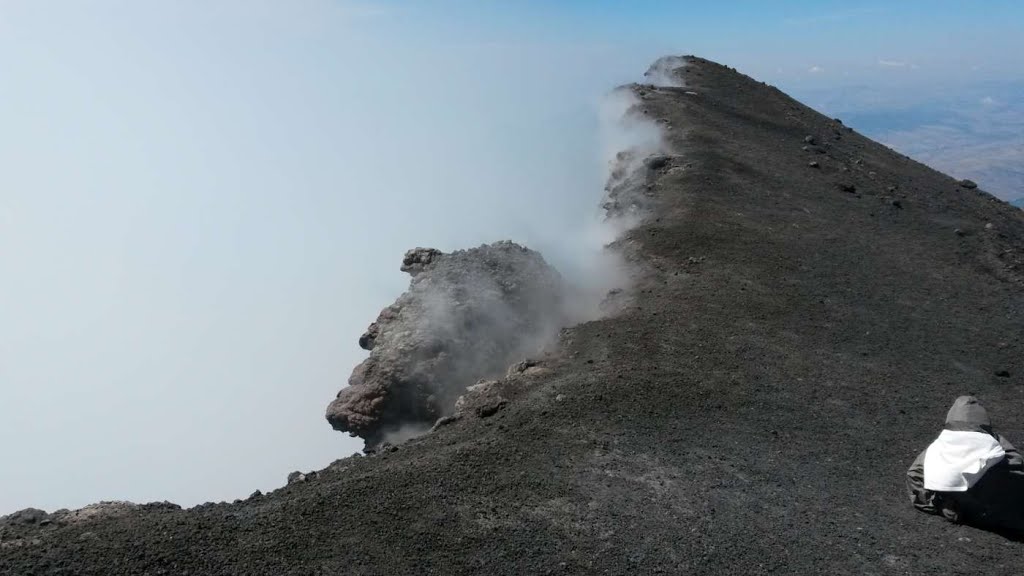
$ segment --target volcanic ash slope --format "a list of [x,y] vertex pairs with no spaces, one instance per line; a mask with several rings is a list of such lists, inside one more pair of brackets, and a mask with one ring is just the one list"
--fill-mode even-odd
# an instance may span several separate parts
[[651,214],[617,241],[642,270],[620,314],[563,331],[560,353],[492,384],[506,402],[501,410],[476,412],[376,456],[345,459],[274,492],[231,505],[144,508],[82,522],[4,526],[0,539],[0,574],[228,574],[237,575],[336,574],[1020,574],[1021,545],[993,534],[959,526],[914,511],[904,493],[904,473],[911,460],[939,431],[949,402],[963,392],[979,395],[1006,437],[1024,445],[1024,269],[1024,212],[885,148],[769,87],[718,64],[692,57],[668,71],[675,81],[634,87],[641,113],[663,127],[666,143],[677,155],[659,170],[646,195]]

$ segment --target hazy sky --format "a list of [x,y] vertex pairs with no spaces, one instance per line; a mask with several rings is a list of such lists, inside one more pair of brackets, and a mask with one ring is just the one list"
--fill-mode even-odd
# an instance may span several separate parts
[[509,238],[542,250],[549,260],[569,271],[586,248],[603,180],[596,107],[604,91],[639,78],[652,59],[665,53],[695,53],[729,64],[831,110],[879,108],[906,110],[941,93],[966,94],[983,84],[1024,80],[1024,5],[1017,1],[965,2],[791,2],[491,2],[215,1],[112,1],[0,0],[0,514],[31,505],[52,510],[112,499],[175,501],[184,505],[231,499],[281,486],[288,471],[320,468],[362,445],[330,429],[322,412],[364,354],[355,343],[362,331],[408,284],[398,267],[404,250],[419,245],[449,250]]

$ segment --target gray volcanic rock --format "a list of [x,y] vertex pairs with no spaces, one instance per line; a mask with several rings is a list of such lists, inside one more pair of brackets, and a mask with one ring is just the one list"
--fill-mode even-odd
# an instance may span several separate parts
[[680,157],[657,153],[651,154],[652,150],[645,147],[637,147],[618,152],[612,162],[611,171],[605,187],[606,194],[602,206],[609,218],[625,218],[631,220],[639,220],[649,215],[654,205],[654,184],[661,175],[680,162]]
[[14,525],[27,525],[40,523],[48,518],[48,514],[44,510],[33,508],[27,508],[4,517],[1,521],[7,524]]
[[414,277],[432,264],[434,260],[443,255],[441,251],[431,248],[418,248],[407,251],[404,257],[400,271],[407,272]]
[[358,342],[371,356],[353,370],[348,385],[327,408],[327,419],[335,429],[352,433],[365,439],[370,450],[382,441],[400,441],[430,428],[436,420],[453,412],[456,399],[471,385],[482,379],[503,374],[511,364],[535,353],[551,341],[562,324],[564,285],[558,273],[536,252],[507,241],[446,254],[434,249],[417,248],[406,253],[401,269],[412,276],[409,290],[383,311]]

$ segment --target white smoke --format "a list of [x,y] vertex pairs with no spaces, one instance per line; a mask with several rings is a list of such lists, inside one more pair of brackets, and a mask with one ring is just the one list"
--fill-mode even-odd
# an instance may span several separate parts
[[610,245],[650,215],[644,193],[648,175],[645,160],[666,153],[668,149],[659,126],[640,111],[642,104],[630,84],[608,92],[597,106],[602,174],[605,184],[600,203],[602,209],[584,228],[583,249],[579,255],[576,272],[569,277],[570,284],[576,295],[568,299],[567,317],[579,322],[595,319],[615,310],[604,305],[610,292],[628,290],[636,271],[621,253]]
[[669,87],[682,88],[686,86],[680,70],[688,65],[686,58],[679,56],[665,56],[655,61],[644,75],[648,83],[660,87]]

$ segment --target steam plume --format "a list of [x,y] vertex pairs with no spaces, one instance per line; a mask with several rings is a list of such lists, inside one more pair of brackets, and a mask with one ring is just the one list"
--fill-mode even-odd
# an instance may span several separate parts
[[[371,451],[384,442],[397,443],[428,430],[437,420],[455,413],[457,400],[470,388],[472,394],[492,394],[493,386],[473,386],[482,380],[500,377],[515,362],[538,355],[554,342],[560,328],[615,311],[607,296],[628,287],[630,266],[620,253],[606,246],[650,214],[654,200],[650,185],[669,161],[659,127],[642,113],[635,85],[612,90],[600,105],[601,138],[608,172],[603,203],[604,216],[587,231],[586,253],[578,256],[585,261],[571,278],[565,279],[536,252],[507,241],[447,254],[426,247],[408,251],[401,267],[413,277],[408,291],[386,308],[358,341],[371,354],[353,370],[348,385],[327,408],[327,418],[334,428],[363,438]],[[675,78],[683,60],[674,56],[657,61],[647,75],[660,82]]]

